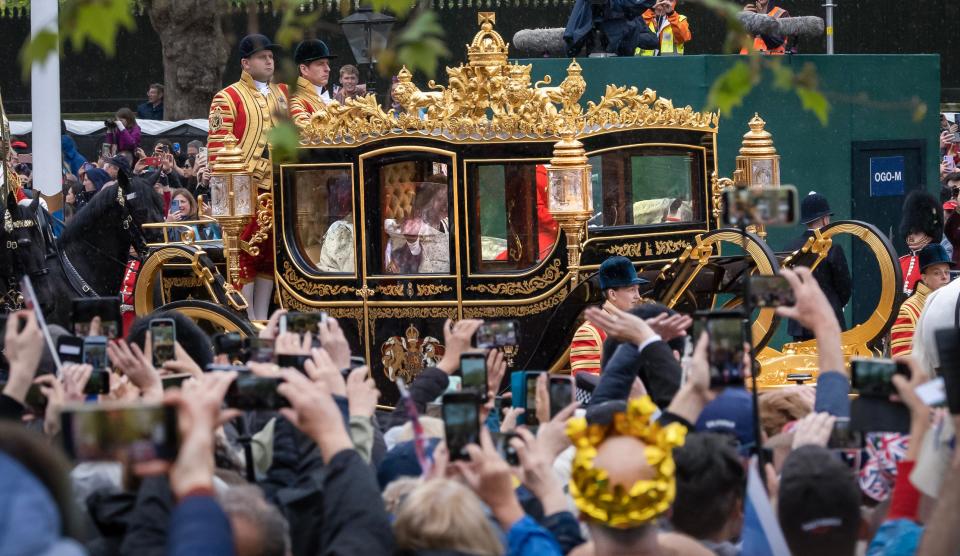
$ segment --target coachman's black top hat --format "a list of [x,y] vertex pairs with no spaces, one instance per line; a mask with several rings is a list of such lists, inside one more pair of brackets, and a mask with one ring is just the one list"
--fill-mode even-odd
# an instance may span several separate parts
[[952,268],[955,266],[952,260],[948,257],[945,248],[940,243],[936,244],[929,244],[919,251],[918,255],[920,268],[922,273],[927,267],[938,264],[947,264]]
[[338,56],[332,55],[328,47],[323,41],[316,39],[308,39],[299,43],[295,50],[294,59],[296,64],[308,64],[313,61],[321,59],[333,59]]
[[281,49],[280,45],[274,44],[267,36],[260,34],[252,34],[246,36],[240,41],[238,50],[241,59],[248,58],[261,51],[268,49],[275,52]]
[[826,198],[822,195],[816,192],[812,192],[804,197],[801,203],[801,219],[802,223],[807,224],[825,216],[832,215],[833,213]]
[[637,274],[632,262],[628,258],[621,256],[615,256],[604,260],[599,269],[599,278],[601,289],[605,291],[609,289],[614,289],[647,283],[647,280],[640,278]]

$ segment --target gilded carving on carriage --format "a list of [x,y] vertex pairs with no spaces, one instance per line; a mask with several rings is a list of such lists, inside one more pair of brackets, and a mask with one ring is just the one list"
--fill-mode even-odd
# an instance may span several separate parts
[[645,89],[641,94],[636,87],[609,85],[599,103],[589,102],[584,112],[579,101],[587,88],[581,66],[574,60],[568,65],[566,78],[553,87],[550,75],[536,83],[532,82],[532,65],[508,64],[509,46],[494,29],[495,14],[481,11],[479,18],[481,28],[467,48],[468,63],[446,68],[448,84],[442,86],[431,80],[427,85],[430,90],[420,90],[406,66],[399,71],[393,95],[402,110],[384,112],[373,95],[350,99],[344,104],[334,102],[320,108],[301,131],[301,142],[305,144],[351,143],[399,132],[437,132],[455,138],[506,140],[524,137],[558,137],[566,130],[578,132],[612,126],[636,128],[662,126],[715,130],[720,116],[716,113],[695,111],[690,106],[675,108],[669,99],[659,98],[654,90]]
[[433,296],[452,291],[452,288],[443,284],[418,284],[416,287],[418,297],[424,297]]
[[474,306],[464,306],[463,313],[465,318],[485,318],[489,319],[523,317],[542,313],[560,304],[568,292],[565,288],[560,288],[554,293],[544,299],[532,304],[516,305]]
[[386,340],[381,347],[382,363],[389,379],[395,382],[399,376],[407,382],[413,381],[423,368],[436,365],[444,355],[445,351],[444,346],[435,338],[429,335],[420,340],[420,331],[411,323],[407,328],[403,337],[393,336]]
[[561,263],[558,259],[545,269],[544,274],[522,281],[518,281],[484,284],[476,284],[465,287],[469,291],[473,291],[495,295],[501,295],[514,296],[520,294],[527,295],[543,289],[553,284],[563,277],[565,273],[560,270]]
[[308,281],[300,276],[289,262],[283,261],[283,277],[287,284],[301,293],[306,295],[333,296],[348,294],[356,290],[351,286],[330,284],[322,282]]

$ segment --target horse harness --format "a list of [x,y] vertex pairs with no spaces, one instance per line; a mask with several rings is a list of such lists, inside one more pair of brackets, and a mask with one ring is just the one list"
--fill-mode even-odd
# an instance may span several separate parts
[[[41,231],[41,236],[44,241],[44,250],[48,249],[48,238],[36,217],[32,219],[18,219],[13,217],[12,212],[9,208],[4,211],[3,225],[4,239],[4,267],[13,270],[4,274],[4,289],[0,295],[0,308],[7,312],[19,310],[24,307],[24,301],[20,288],[19,277],[25,274],[29,275],[33,278],[44,276],[49,272],[45,265],[32,270],[23,260],[23,256],[30,257],[29,253],[22,255],[22,248],[30,243],[29,238],[18,238],[13,235],[18,230],[36,228]],[[21,272],[14,270],[15,263]]]

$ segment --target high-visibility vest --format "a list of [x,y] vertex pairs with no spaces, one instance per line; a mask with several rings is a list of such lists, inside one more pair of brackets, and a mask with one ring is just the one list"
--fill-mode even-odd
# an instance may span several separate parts
[[[786,53],[787,37],[784,37],[784,42],[778,47],[771,50],[768,50],[765,42],[761,36],[754,37],[753,50],[771,55],[778,55]],[[775,18],[778,18],[786,11],[779,7],[775,7],[765,15]],[[743,48],[740,53],[742,55],[750,54],[747,48]]]
[[[669,55],[684,55],[684,43],[676,44],[674,38],[673,29],[667,17],[663,17],[663,22],[659,34],[656,28],[656,18],[648,22],[648,28],[654,33],[659,35],[660,44],[660,48],[656,50],[645,50],[637,48],[634,55],[646,56]],[[679,15],[679,20],[684,21],[687,19],[685,15]]]

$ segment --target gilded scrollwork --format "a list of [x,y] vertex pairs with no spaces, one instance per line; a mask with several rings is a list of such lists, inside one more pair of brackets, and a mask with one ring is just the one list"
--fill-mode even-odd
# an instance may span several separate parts
[[604,249],[605,252],[612,255],[618,255],[630,258],[635,258],[667,255],[676,253],[682,251],[690,246],[690,242],[686,240],[646,240],[612,245]]
[[522,138],[560,137],[565,130],[577,134],[611,126],[630,128],[655,127],[675,127],[716,132],[719,113],[695,111],[689,106],[677,109],[669,99],[661,98],[651,88],[639,93],[636,87],[621,87],[610,85],[598,103],[589,102],[584,112],[579,101],[588,86],[575,59],[568,65],[566,77],[556,86],[549,75],[539,82],[532,82],[532,64],[522,65],[508,62],[509,46],[494,29],[495,13],[479,12],[480,29],[467,48],[468,63],[447,69],[447,84],[442,86],[430,80],[425,92],[415,84],[411,73],[405,66],[398,74],[393,96],[400,108],[387,112],[382,109],[373,95],[349,99],[343,104],[335,102],[321,107],[301,130],[301,143],[306,144],[350,144],[392,134],[435,133],[448,137],[499,140]]
[[505,305],[483,306],[466,306],[463,308],[464,318],[499,318],[520,317],[541,313],[558,305],[568,293],[566,289],[562,288],[548,297],[535,303],[527,305]]
[[298,275],[293,267],[288,261],[283,261],[283,278],[288,284],[302,294],[309,295],[330,296],[334,296],[352,293],[355,291],[355,287],[344,285],[336,285],[319,282],[311,282]]
[[175,276],[173,277],[166,277],[162,278],[162,286],[164,298],[168,300],[172,299],[172,288],[193,288],[202,287],[206,284],[203,278],[196,276]]
[[652,255],[652,253],[647,246],[645,253],[645,244],[642,240],[637,242],[629,243],[624,243],[612,245],[606,248],[605,252],[612,255],[617,255],[632,258],[642,257]]
[[369,307],[369,317],[371,324],[380,319],[407,318],[446,318],[457,319],[457,306],[451,306],[425,307],[421,306],[405,306],[401,307]]
[[452,291],[452,287],[442,284],[417,284],[417,297],[425,297],[432,296]]
[[530,294],[543,289],[557,282],[564,274],[560,268],[560,260],[557,259],[540,275],[525,281],[521,281],[487,284],[478,284],[467,286],[466,290],[495,295],[507,295]]
[[381,284],[374,288],[375,292],[383,295],[394,296],[400,297],[404,295],[404,289],[405,289],[403,284]]

